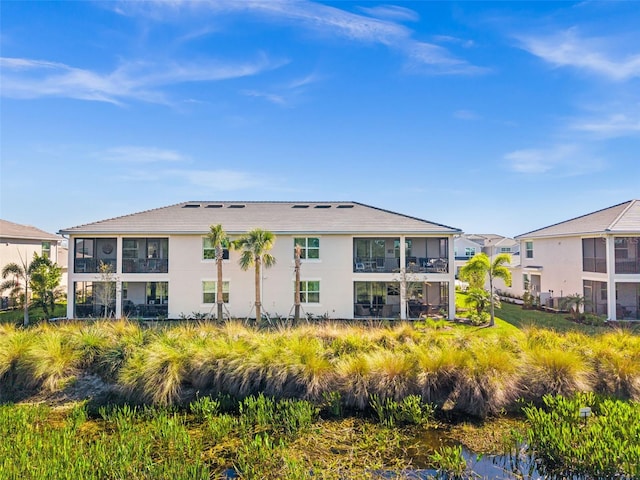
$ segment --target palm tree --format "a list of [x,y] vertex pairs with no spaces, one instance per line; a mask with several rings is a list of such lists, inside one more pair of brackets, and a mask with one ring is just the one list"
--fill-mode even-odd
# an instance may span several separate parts
[[568,309],[570,313],[573,320],[577,322],[580,321],[581,314],[581,310],[585,307],[590,304],[589,300],[584,296],[580,294],[576,293],[577,294],[567,295],[566,297],[562,298],[560,304],[563,309]]
[[494,308],[495,303],[493,282],[494,278],[502,278],[507,286],[511,286],[511,271],[504,265],[510,263],[511,258],[509,254],[500,254],[491,260],[485,253],[481,253],[471,258],[460,270],[460,277],[463,279],[477,279],[482,278],[483,280],[488,276],[489,280],[490,302],[490,319],[489,326],[495,325]]
[[260,291],[261,279],[261,267],[269,268],[276,263],[276,258],[267,252],[272,248],[275,241],[275,235],[271,232],[259,228],[255,228],[235,241],[234,242],[234,248],[241,250],[241,256],[239,262],[240,266],[243,270],[247,270],[253,265],[255,268],[255,299],[256,321],[260,321],[261,317],[261,295]]
[[218,322],[222,322],[223,318],[223,306],[224,302],[223,297],[223,252],[225,248],[229,248],[229,239],[221,224],[211,225],[209,234],[207,236],[215,250],[217,273],[216,295],[217,309],[217,318]]
[[54,313],[56,298],[60,296],[59,287],[62,275],[62,268],[55,263],[51,262],[49,258],[41,256],[32,262],[31,266],[31,270],[30,286],[33,293],[34,305],[42,308],[44,314],[47,319]]
[[34,253],[33,259],[29,264],[20,254],[20,263],[13,262],[4,266],[2,270],[2,278],[5,279],[0,285],[0,291],[11,289],[12,295],[19,295],[22,290],[24,290],[23,299],[24,297],[23,306],[24,310],[23,325],[28,327],[29,323],[29,289],[31,282],[32,275],[40,269],[51,265],[51,261],[46,257]]
[[300,282],[301,252],[302,248],[301,245],[295,245],[294,253],[295,261],[295,279],[294,302],[294,323],[297,324],[300,318],[300,307],[301,301]]

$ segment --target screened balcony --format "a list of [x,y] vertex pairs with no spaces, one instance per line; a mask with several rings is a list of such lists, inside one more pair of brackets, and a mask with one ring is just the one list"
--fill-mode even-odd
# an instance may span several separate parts
[[123,238],[123,248],[122,273],[168,273],[168,238]]

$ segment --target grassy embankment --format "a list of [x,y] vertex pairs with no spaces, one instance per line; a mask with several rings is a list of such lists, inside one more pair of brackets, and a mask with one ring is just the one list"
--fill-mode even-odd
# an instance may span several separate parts
[[[233,465],[248,478],[303,478],[311,469],[328,473],[320,478],[349,478],[345,471],[366,474],[366,467],[399,468],[419,456],[406,446],[414,433],[348,417],[340,421],[315,420],[302,434],[282,435],[282,425],[242,427],[239,418],[215,414],[219,419],[193,422],[189,415],[164,408],[208,394],[241,399],[261,393],[279,398],[296,398],[339,416],[360,412],[383,420],[412,398],[424,409],[433,404],[437,413],[447,412],[484,417],[520,408],[519,398],[539,403],[545,393],[568,395],[587,390],[637,401],[640,397],[640,337],[628,331],[610,330],[598,334],[570,331],[563,333],[532,327],[516,328],[513,324],[531,324],[526,316],[540,312],[517,313],[518,307],[504,305],[495,328],[481,328],[438,321],[414,325],[400,324],[390,327],[336,325],[332,323],[258,331],[233,322],[223,326],[183,324],[170,328],[149,329],[126,321],[83,323],[43,324],[24,330],[11,325],[0,326],[0,398],[17,400],[29,394],[53,394],[73,389],[75,378],[99,377],[114,390],[100,400],[155,404],[159,409],[135,413],[142,419],[118,423],[119,416],[133,413],[114,413],[112,418],[86,419],[86,413],[75,408],[55,421],[56,411],[29,412],[30,407],[5,407],[4,414],[30,426],[13,425],[9,445],[31,445],[42,453],[51,450],[47,437],[68,448],[67,456],[55,454],[40,467],[51,471],[101,472],[100,468],[113,468],[115,477],[127,470],[132,478],[165,478],[176,465],[186,464],[191,479]],[[162,456],[134,454],[139,447],[154,451],[170,451]],[[11,451],[4,462],[22,462],[19,451]],[[228,434],[228,442],[217,441],[218,429]],[[110,459],[101,467],[87,458]],[[120,442],[122,453],[109,450]],[[558,326],[559,315],[549,314]],[[156,472],[141,477],[140,471]]]

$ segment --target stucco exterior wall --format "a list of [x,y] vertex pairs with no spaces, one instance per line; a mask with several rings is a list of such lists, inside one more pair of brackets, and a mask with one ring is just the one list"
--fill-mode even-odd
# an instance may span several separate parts
[[[309,234],[277,235],[274,247],[270,252],[276,259],[276,265],[262,271],[262,310],[272,316],[287,316],[292,313],[294,301],[294,238],[313,237],[320,239],[320,258],[301,260],[301,281],[320,281],[320,303],[302,303],[303,314],[326,315],[330,318],[354,318],[354,281],[399,282],[398,273],[355,273],[353,259],[354,235],[328,234]],[[216,260],[203,259],[203,240],[206,235],[153,235],[153,238],[169,238],[168,273],[122,273],[122,252],[123,236],[110,234],[101,236],[91,235],[80,237],[101,238],[117,238],[117,271],[112,275],[118,286],[116,293],[116,315],[121,315],[122,295],[122,282],[128,282],[128,296],[135,299],[141,298],[143,282],[168,282],[168,318],[176,319],[196,313],[216,315],[216,303],[203,303],[203,281],[217,281]],[[244,272],[239,265],[240,252],[231,250],[223,266],[223,282],[229,282],[229,301],[224,308],[232,318],[255,317],[254,305],[255,285],[254,267]],[[74,253],[72,247],[69,252],[69,289],[68,318],[74,318],[74,282],[89,281],[98,282],[102,279],[99,273],[73,273]],[[432,282],[450,282],[450,310],[454,312],[453,270],[446,274],[423,274],[425,280]],[[387,236],[389,248],[393,248],[393,241],[401,235]],[[449,257],[453,252],[452,238],[449,237]],[[143,238],[145,234],[128,235],[133,238]],[[375,238],[386,238],[376,234]],[[73,236],[69,244],[74,245]]]

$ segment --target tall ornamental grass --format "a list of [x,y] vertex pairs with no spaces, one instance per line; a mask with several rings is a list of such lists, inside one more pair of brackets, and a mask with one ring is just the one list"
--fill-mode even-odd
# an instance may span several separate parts
[[17,394],[55,393],[74,386],[74,380],[88,374],[97,375],[116,392],[120,392],[136,403],[175,405],[206,395],[226,395],[238,399],[261,394],[276,398],[304,399],[320,404],[329,396],[336,396],[332,410],[348,409],[369,410],[371,396],[398,402],[411,395],[419,395],[423,401],[443,409],[483,417],[519,407],[519,398],[537,402],[546,394],[567,396],[579,392],[593,392],[634,400],[640,398],[640,337],[627,331],[613,331],[593,336],[529,328],[523,331],[482,330],[461,328],[423,329],[404,323],[391,326],[343,325],[332,323],[260,330],[233,321],[220,325],[210,323],[147,327],[121,320],[86,323],[65,322],[58,325],[41,324],[28,329],[3,326],[0,330],[0,399],[15,399]]

